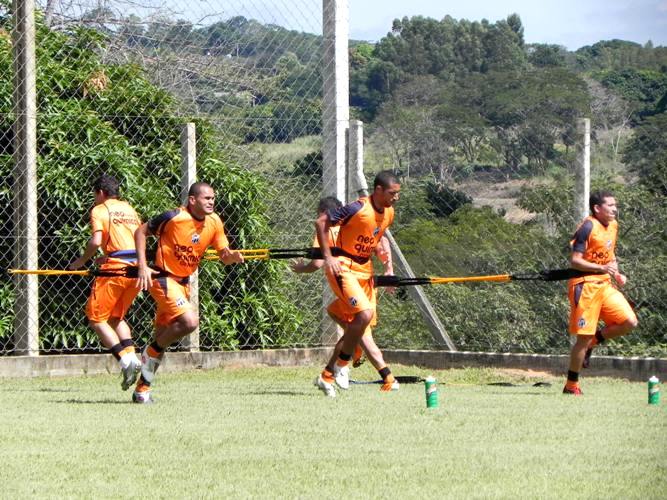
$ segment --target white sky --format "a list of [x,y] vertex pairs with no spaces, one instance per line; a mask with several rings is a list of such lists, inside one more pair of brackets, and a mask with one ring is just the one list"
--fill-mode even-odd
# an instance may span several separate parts
[[524,38],[527,43],[550,43],[562,45],[572,50],[604,40],[616,38],[645,44],[650,38],[655,46],[667,46],[667,0],[349,0],[350,14],[350,38],[357,40],[378,41],[390,31],[393,19],[420,15],[440,20],[448,15],[456,19],[467,19],[471,21],[486,19],[495,22],[513,13],[519,14],[524,27]]

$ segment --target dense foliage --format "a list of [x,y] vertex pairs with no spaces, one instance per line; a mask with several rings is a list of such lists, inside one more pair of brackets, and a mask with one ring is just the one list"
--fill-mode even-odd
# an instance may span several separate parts
[[[567,244],[575,224],[572,213],[577,118],[592,117],[594,148],[593,186],[614,190],[621,206],[620,259],[630,279],[627,294],[637,304],[641,326],[637,333],[612,344],[608,352],[663,355],[667,352],[664,273],[667,178],[667,49],[617,40],[605,41],[571,52],[558,45],[524,43],[521,18],[514,14],[498,22],[410,17],[395,20],[390,33],[376,44],[350,43],[350,98],[356,114],[367,122],[367,172],[390,167],[400,174],[404,185],[394,232],[416,274],[462,275],[530,271],[567,265]],[[290,211],[311,212],[321,180],[322,154],[318,145],[291,162],[264,166],[269,179],[280,176],[281,187],[272,187],[239,167],[229,145],[286,143],[302,136],[317,136],[321,130],[321,37],[237,17],[200,28],[184,21],[129,19],[121,29],[102,8],[85,16],[89,29],[57,34],[40,24],[38,76],[40,106],[39,143],[41,233],[52,237],[41,253],[44,266],[62,266],[85,241],[88,182],[93,173],[106,169],[124,179],[124,193],[146,217],[173,204],[178,195],[180,149],[178,137],[183,109],[197,116],[199,175],[221,188],[219,204],[235,246],[252,246],[269,235],[263,201],[270,197],[274,229],[310,239],[312,227],[294,228]],[[460,348],[552,352],[567,351],[566,319],[568,306],[563,284],[515,284],[433,287],[426,292]],[[202,328],[211,346],[284,345],[289,332],[292,344],[312,341],[299,331],[301,316],[282,294],[296,286],[273,266],[260,265],[222,269],[214,264],[202,267]],[[62,301],[77,309],[88,284],[72,279],[43,285],[45,346],[81,346],[92,336],[82,325],[60,315]],[[195,97],[187,105],[178,86],[158,87],[148,82],[146,70],[134,65],[102,63],[98,52],[111,41],[129,53],[158,54],[166,61],[182,60],[215,69],[215,75],[192,71],[187,75],[188,91]],[[417,323],[415,307],[400,294],[385,299],[378,338],[395,347],[423,347],[431,338]],[[9,37],[0,36],[0,100],[0,202],[10,207],[11,69]],[[470,185],[475,181],[485,190],[502,181],[515,181],[522,187],[513,199],[530,217],[511,221],[501,206],[486,203]],[[6,338],[11,328],[12,289],[0,283],[0,335]],[[131,316],[132,324],[145,324],[147,300],[141,297]],[[10,212],[0,210],[0,232],[11,233]],[[320,309],[319,296],[300,303],[300,308]],[[10,255],[7,240],[0,238],[1,255]],[[77,223],[71,223],[71,212],[82,215]]]
[[[216,139],[212,127],[205,120],[177,117],[178,102],[168,93],[150,83],[140,68],[130,65],[107,65],[100,63],[99,54],[107,39],[98,31],[83,28],[71,33],[54,32],[39,22],[37,52],[38,128],[39,232],[43,239],[39,255],[41,268],[63,268],[82,250],[89,235],[87,215],[92,199],[90,181],[104,171],[122,180],[122,192],[144,219],[177,205],[180,191],[180,131],[184,121],[196,121],[197,128],[198,177],[211,183],[217,190],[216,208],[223,218],[232,246],[251,248],[268,235],[264,201],[267,188],[262,181],[239,166]],[[222,347],[281,345],[299,321],[297,310],[283,297],[277,283],[280,274],[273,264],[224,267],[218,264],[203,266],[201,293],[203,346]],[[86,326],[82,311],[89,284],[85,279],[70,277],[40,280],[40,342],[43,349],[74,349],[95,344],[94,335]],[[0,37],[0,99],[3,137],[11,137],[11,48],[6,37]],[[152,316],[147,298],[139,298],[129,318],[138,336],[150,337]],[[0,158],[0,193],[4,206],[11,206],[12,158],[6,142]],[[4,243],[0,255],[0,268],[10,268],[12,222],[8,211],[1,211],[0,240]],[[11,308],[3,307],[0,316],[0,337],[6,342],[11,331]],[[0,301],[5,305],[11,294],[10,283],[4,279],[0,289]],[[6,31],[11,20],[5,17],[3,24]]]

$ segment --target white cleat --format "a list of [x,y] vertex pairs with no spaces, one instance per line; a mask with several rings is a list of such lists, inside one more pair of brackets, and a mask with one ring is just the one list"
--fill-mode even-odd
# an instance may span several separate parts
[[395,391],[399,390],[400,386],[399,381],[395,380],[391,383],[386,383],[381,386],[381,391],[384,392]]
[[152,383],[156,372],[162,360],[162,355],[160,358],[156,358],[150,357],[147,353],[147,346],[142,350],[141,357],[141,374],[144,380],[148,383]]
[[134,354],[130,359],[127,366],[121,368],[121,372],[122,376],[121,385],[122,390],[126,390],[135,383],[138,377],[141,370],[141,363],[138,358]]
[[341,367],[336,364],[334,366],[334,379],[336,383],[341,389],[345,390],[349,389],[350,384],[349,377],[349,364]]
[[314,385],[324,392],[327,397],[336,398],[336,393],[335,388],[333,384],[325,381],[320,374],[314,380]]
[[132,402],[139,404],[153,404],[154,401],[151,395],[151,390],[147,391],[140,392],[134,391],[132,397]]

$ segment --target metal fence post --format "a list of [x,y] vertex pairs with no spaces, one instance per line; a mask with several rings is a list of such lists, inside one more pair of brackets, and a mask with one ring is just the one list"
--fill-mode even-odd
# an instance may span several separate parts
[[[348,64],[349,8],[347,0],[323,0],[323,65],[322,69],[323,87],[322,131],[323,139],[322,153],[323,159],[322,191],[323,196],[334,196],[343,201],[347,200],[346,189],[346,139],[349,122],[349,69]],[[340,329],[327,315],[326,306],[335,298],[325,283],[323,294],[323,313],[321,323],[321,343],[326,345],[335,342],[341,333]]]
[[[38,234],[36,156],[36,76],[34,0],[13,0],[13,10],[15,18],[15,25],[12,35],[14,58],[14,111],[15,115],[14,132],[14,217],[16,242],[15,247],[15,267],[21,269],[36,269],[38,265]],[[38,279],[37,275],[16,275],[15,280],[16,291],[14,329],[14,341],[15,353],[21,355],[39,355],[39,322]]]
[[[196,128],[194,123],[186,123],[181,130],[181,194],[180,198],[183,205],[187,205],[189,188],[196,180],[197,175],[196,160]],[[183,347],[189,351],[199,351],[200,344],[199,333],[199,326],[192,333],[182,339],[180,343]],[[199,311],[198,278],[198,271],[195,271],[190,278],[190,301],[195,311]]]
[[590,178],[590,119],[586,118],[577,119],[577,161],[575,171],[575,193],[574,216],[577,224],[589,214]]

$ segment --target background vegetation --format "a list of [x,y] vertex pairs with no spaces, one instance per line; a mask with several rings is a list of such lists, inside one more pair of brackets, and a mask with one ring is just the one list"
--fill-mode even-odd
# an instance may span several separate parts
[[[630,281],[626,292],[636,305],[641,324],[636,333],[609,346],[607,353],[664,356],[667,351],[667,291],[665,284],[667,203],[667,48],[619,40],[602,41],[571,52],[557,45],[524,43],[522,19],[514,13],[498,22],[413,17],[394,20],[390,33],[376,44],[350,42],[350,95],[354,115],[365,122],[367,175],[388,167],[400,174],[404,188],[393,233],[417,274],[462,275],[527,271],[567,265],[569,239],[577,223],[572,214],[573,172],[578,142],[576,118],[592,118],[593,187],[614,190],[621,206],[619,256]],[[214,182],[222,196],[218,206],[236,246],[307,246],[312,238],[311,222],[321,187],[321,37],[239,16],[204,26],[177,19],[142,19],[93,8],[63,31],[39,21],[39,148],[41,234],[52,238],[41,249],[43,266],[64,266],[85,241],[88,180],[95,173],[107,169],[124,179],[125,192],[145,217],[174,204],[178,195],[180,123],[197,121],[200,176]],[[317,276],[294,278],[282,263],[230,269],[208,266],[203,269],[203,329],[211,348],[316,344],[322,280]],[[566,320],[568,306],[563,283],[433,287],[427,292],[454,342],[461,348],[508,351],[563,352],[567,349]],[[65,280],[43,283],[45,349],[89,345],[95,341],[82,323],[58,315],[64,301],[78,311],[88,283]],[[403,294],[382,296],[378,337],[385,346],[430,347],[434,346],[412,303]],[[11,98],[9,17],[5,15],[0,45],[0,128],[3,207],[11,206]],[[131,319],[145,338],[150,329],[145,319],[150,302],[141,299]],[[7,347],[13,312],[4,306],[0,315],[0,335]],[[11,303],[12,289],[6,280],[0,284],[0,303]],[[0,211],[0,232],[11,235],[9,210]],[[10,256],[9,239],[0,238],[1,255]],[[83,214],[75,225],[71,213]]]

